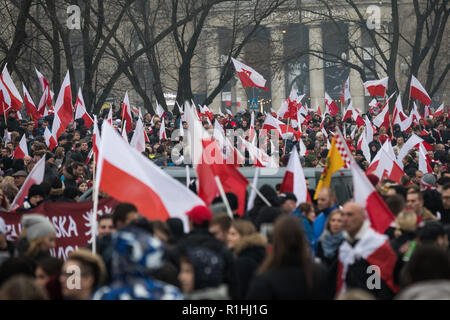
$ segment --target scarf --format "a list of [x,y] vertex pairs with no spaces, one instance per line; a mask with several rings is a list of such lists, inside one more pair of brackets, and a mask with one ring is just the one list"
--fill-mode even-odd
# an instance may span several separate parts
[[325,235],[322,240],[322,246],[324,254],[324,257],[329,259],[333,258],[344,238],[343,233],[344,232],[340,232],[338,233],[333,235],[327,231]]

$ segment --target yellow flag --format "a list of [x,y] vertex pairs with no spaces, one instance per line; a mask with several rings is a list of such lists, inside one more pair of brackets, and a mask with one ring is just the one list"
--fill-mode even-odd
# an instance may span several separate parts
[[333,174],[343,167],[345,164],[337,148],[336,143],[336,137],[333,137],[330,149],[328,153],[326,161],[323,172],[317,185],[316,190],[314,197],[314,200],[317,200],[318,193],[322,187],[329,187],[331,183],[331,179]]

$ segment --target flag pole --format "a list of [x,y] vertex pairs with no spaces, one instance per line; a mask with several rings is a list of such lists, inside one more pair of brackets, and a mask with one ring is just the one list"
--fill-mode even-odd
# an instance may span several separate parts
[[95,256],[96,252],[96,228],[97,220],[98,200],[98,191],[96,187],[96,175],[95,177],[96,171],[96,159],[95,154],[94,152],[93,159],[94,166],[93,171],[93,201],[93,210],[91,226],[92,242],[92,252]]
[[226,206],[227,212],[231,219],[234,219],[233,214],[224,190],[221,182],[219,177],[217,176],[214,177],[214,178],[218,187],[219,191],[224,202]]
[[[267,198],[262,195],[260,191],[256,188],[257,187],[252,184],[254,183],[249,183],[249,185],[256,193],[265,203],[267,206],[272,207],[271,203],[267,200]],[[258,167],[257,168],[258,170]]]

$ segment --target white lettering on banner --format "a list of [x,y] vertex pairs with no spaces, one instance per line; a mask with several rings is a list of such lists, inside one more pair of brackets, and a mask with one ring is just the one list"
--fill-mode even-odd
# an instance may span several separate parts
[[[75,221],[73,220],[71,216],[65,217],[67,216],[53,216],[52,219],[53,226],[55,227],[56,232],[56,236],[59,238],[78,236],[77,226]],[[66,226],[67,221],[68,219],[68,225],[66,229]]]
[[73,246],[75,247],[69,246],[65,246],[67,247],[59,247],[50,249],[50,252],[51,256],[56,257],[59,259],[64,260],[66,260],[70,252],[76,251],[80,248],[77,246]]
[[16,225],[12,224],[13,225],[6,225],[7,236],[7,240],[10,241],[16,241],[19,237],[21,233],[22,228],[21,224],[18,224],[16,230]]

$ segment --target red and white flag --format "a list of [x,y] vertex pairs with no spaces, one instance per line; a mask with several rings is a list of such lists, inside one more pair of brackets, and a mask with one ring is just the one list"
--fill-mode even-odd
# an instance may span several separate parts
[[368,141],[366,135],[366,131],[365,129],[358,140],[357,149],[362,151],[365,158],[370,164],[371,161],[371,156],[370,149],[368,143]]
[[[38,77],[40,84],[41,87],[44,94],[41,99],[45,108],[45,106],[51,107],[52,105],[53,92],[51,91],[49,83],[45,77],[38,71],[36,67],[35,66],[35,71]],[[41,109],[41,105],[40,103],[39,110]]]
[[269,132],[272,130],[277,130],[281,136],[283,133],[279,125],[279,121],[269,114],[266,114],[266,116],[262,129],[266,130]]
[[433,117],[436,118],[440,117],[444,115],[444,104],[440,104],[442,105],[434,112]]
[[385,96],[389,78],[387,77],[379,80],[367,81],[363,83],[363,84],[365,88],[370,94],[373,97],[378,96],[383,97]]
[[340,101],[341,105],[342,105],[351,98],[350,90],[349,85],[349,77],[348,77],[344,85],[344,86],[343,90],[341,94]]
[[335,116],[339,113],[340,109],[331,97],[325,92],[325,99],[326,109],[325,114],[328,113],[332,115],[333,116]]
[[[124,121],[125,121],[124,127],[126,130],[126,132],[127,134],[132,131],[133,124],[133,120],[131,112],[131,108],[128,95],[128,91],[126,91],[123,103],[122,102],[122,107],[121,116],[123,120]],[[125,125],[126,123],[126,127]]]
[[76,99],[75,108],[76,106],[75,120],[80,119],[84,119],[84,124],[86,128],[90,128],[93,124],[93,120],[89,114],[88,113],[85,106],[84,100],[82,94],[81,87],[78,92],[77,101]]
[[159,140],[161,141],[163,139],[167,139],[167,136],[165,128],[165,123],[164,118],[161,118],[161,124],[159,134]]
[[433,173],[430,163],[427,156],[427,152],[421,143],[419,146],[419,157],[418,170],[425,174],[428,173]]
[[24,134],[21,139],[18,146],[17,147],[13,153],[13,157],[16,159],[24,159],[25,156],[29,156],[27,144],[25,134]]
[[395,219],[394,216],[365,174],[354,160],[352,162],[351,166],[353,183],[354,197],[355,201],[361,205],[366,209],[367,217],[369,220],[373,229],[378,232],[383,234]]
[[167,114],[161,105],[160,106],[158,102],[156,102],[156,112],[159,118],[163,118],[167,116]]
[[269,90],[266,86],[265,88],[266,80],[262,75],[257,72],[252,68],[244,64],[233,58],[231,58],[232,61],[236,70],[243,86],[244,87],[255,87],[263,89],[267,91],[269,91]]
[[[108,123],[104,121],[96,179],[96,189],[101,190],[119,201],[133,203],[141,214],[151,220],[158,220],[165,221],[169,218],[179,218],[183,221],[184,229],[188,232],[188,219],[185,213],[197,206],[205,206],[204,202],[184,185],[171,177],[151,161],[125,142]],[[174,202],[174,196],[178,198]]]
[[280,187],[280,193],[289,192],[295,194],[297,200],[296,207],[301,203],[307,202],[311,202],[311,199],[307,187],[304,173],[299,157],[296,146],[294,146],[290,155],[289,160],[284,177],[282,183]]
[[27,113],[31,119],[33,119],[35,123],[35,127],[37,127],[37,121],[39,120],[40,116],[40,115],[28,91],[23,83],[22,82],[23,88],[24,98],[26,110],[27,110]]
[[403,158],[407,155],[410,150],[416,147],[418,147],[419,144],[424,142],[424,140],[416,135],[417,134],[412,134],[410,138],[406,141],[402,148],[399,152],[397,159],[399,164],[403,169],[403,164],[402,162]]
[[18,111],[21,109],[23,102],[19,92],[14,83],[9,73],[7,68],[7,64],[5,64],[4,68],[0,76],[0,80],[1,84],[0,89],[3,93],[3,98],[6,104],[15,110]]
[[432,101],[430,97],[423,86],[421,84],[417,78],[413,75],[412,76],[411,80],[410,93],[410,97],[418,100],[423,104],[426,106],[430,105]]
[[49,150],[53,151],[56,147],[57,146],[57,142],[54,136],[53,136],[47,126],[44,131],[44,139],[46,144],[49,149]]
[[11,204],[10,211],[14,211],[19,208],[23,205],[24,200],[28,195],[29,190],[32,185],[36,184],[38,185],[42,183],[44,178],[45,170],[46,157],[44,155],[35,165],[27,177],[18,193]]
[[389,103],[390,99],[394,96],[395,92],[387,99],[387,100],[382,110],[373,121],[374,124],[379,128],[383,126],[386,130],[387,133],[389,129]]
[[[41,116],[46,116],[48,115],[48,111],[46,107],[47,105],[47,103],[49,88],[46,88],[44,91],[43,95],[41,97],[38,108],[38,111]],[[50,106],[51,108],[51,105]]]
[[[400,183],[401,178],[405,173],[397,163],[394,157],[387,152],[385,148],[381,148],[378,152],[374,160],[367,170],[366,169],[366,174],[373,174],[377,176],[380,180],[386,177],[398,183]],[[388,140],[384,143],[390,143]]]
[[122,139],[126,142],[129,143],[126,129],[126,125],[127,121],[125,120],[124,119],[124,123],[121,134],[122,135]]
[[112,105],[109,109],[107,120],[108,123],[112,125],[113,118],[112,109]]
[[55,120],[58,116],[59,120],[59,127],[57,131],[53,130],[54,124],[52,128],[52,134],[54,134],[56,139],[58,139],[62,133],[66,130],[67,126],[73,121],[73,117],[72,98],[69,71],[67,71],[66,75],[55,103],[54,110]]
[[138,118],[134,132],[134,133],[130,142],[130,145],[136,148],[141,153],[145,151],[145,131],[143,123],[141,119],[142,118]]
[[94,115],[94,124],[92,140],[92,151],[94,155],[96,163],[98,163],[98,157],[100,149],[101,139],[101,138],[98,126],[97,118],[98,117]]

